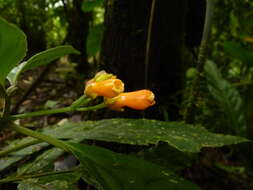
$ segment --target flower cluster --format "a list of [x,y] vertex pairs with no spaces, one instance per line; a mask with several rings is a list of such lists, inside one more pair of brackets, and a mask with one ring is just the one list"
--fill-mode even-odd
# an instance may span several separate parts
[[139,110],[143,110],[155,104],[155,95],[150,90],[146,90],[146,89],[130,92],[124,92],[124,83],[114,75],[106,73],[105,71],[100,71],[102,72],[97,73],[94,78],[86,82],[86,86],[84,91],[85,95],[90,97],[94,99],[95,98],[99,96],[100,96],[104,97],[106,106],[113,110],[119,111],[123,111],[124,107],[128,107],[132,109]]

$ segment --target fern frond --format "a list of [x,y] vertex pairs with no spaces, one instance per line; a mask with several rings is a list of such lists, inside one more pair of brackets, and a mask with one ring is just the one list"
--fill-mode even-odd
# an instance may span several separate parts
[[247,125],[246,122],[245,113],[243,107],[243,102],[241,97],[240,94],[237,89],[232,86],[229,82],[222,78],[221,74],[218,69],[215,63],[211,62],[212,61],[207,61],[204,68],[206,78],[209,91],[216,101],[218,102],[225,113],[229,121],[229,123],[231,127],[232,132],[237,135],[246,136]]

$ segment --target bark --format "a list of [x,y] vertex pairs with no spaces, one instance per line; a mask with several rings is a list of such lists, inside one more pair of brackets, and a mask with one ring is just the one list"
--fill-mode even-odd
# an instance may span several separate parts
[[36,3],[38,9],[34,8],[28,8],[28,7],[27,3],[31,3],[31,2],[19,1],[17,1],[17,8],[19,19],[17,20],[19,20],[18,24],[24,33],[26,34],[28,43],[28,48],[27,57],[30,57],[39,52],[45,50],[47,46],[46,39],[46,35],[45,31],[43,27],[43,23],[44,23],[46,19],[46,15],[45,8],[46,7],[45,0],[41,0],[43,1],[36,2],[32,2],[32,3]]
[[77,66],[77,70],[79,73],[86,74],[89,72],[89,67],[87,59],[87,55],[86,46],[89,27],[89,22],[91,21],[92,15],[91,13],[85,13],[81,10],[82,0],[73,0],[73,2],[71,6],[68,2],[68,4],[65,3],[65,12],[69,26],[68,24],[68,30],[66,38],[66,42],[71,45],[75,48],[80,51],[81,55],[72,55],[70,56],[72,61],[78,64]]
[[[179,95],[184,87],[184,75],[186,66],[183,60],[186,30],[194,34],[197,30],[186,25],[187,19],[192,13],[193,4],[200,3],[186,0],[171,1],[157,0],[156,2],[151,36],[150,59],[148,70],[148,88],[152,89],[156,94],[157,106],[151,110],[150,117],[159,119],[163,119],[163,112],[160,107],[165,107],[164,111],[167,112],[172,120],[178,119],[181,96]],[[145,55],[147,34],[150,13],[151,1],[143,0],[136,1],[130,0],[107,0],[106,4],[105,25],[105,29],[102,47],[101,61],[105,70],[115,73],[124,81],[127,91],[144,88]],[[201,38],[202,28],[188,44],[195,45],[199,43]]]

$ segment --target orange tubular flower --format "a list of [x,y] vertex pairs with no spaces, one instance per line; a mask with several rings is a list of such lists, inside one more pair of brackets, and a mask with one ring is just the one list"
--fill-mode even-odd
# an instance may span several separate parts
[[97,82],[91,80],[87,82],[86,87],[84,93],[88,96],[94,99],[95,98],[98,96],[103,96],[107,98],[111,98],[116,96],[124,91],[124,83],[120,80],[115,78],[111,78],[109,79]]
[[126,107],[124,106],[137,110],[144,110],[149,107],[154,105],[155,103],[155,99],[154,101],[155,96],[152,91],[146,90],[139,90],[137,91],[122,93],[115,97],[110,99],[107,99],[105,102],[110,109],[118,111],[123,111],[123,107]]

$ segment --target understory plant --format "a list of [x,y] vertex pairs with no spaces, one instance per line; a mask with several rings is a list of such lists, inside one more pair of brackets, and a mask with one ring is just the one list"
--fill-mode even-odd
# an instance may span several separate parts
[[[142,146],[158,145],[161,141],[177,152],[177,156],[181,153],[187,155],[200,152],[202,147],[220,147],[226,145],[248,142],[245,138],[235,136],[211,133],[201,126],[187,124],[183,122],[168,122],[144,119],[108,119],[93,121],[72,122],[68,121],[39,130],[34,130],[21,126],[19,121],[23,119],[59,113],[94,111],[100,109],[111,109],[117,111],[124,111],[124,107],[139,110],[144,110],[155,104],[155,95],[150,91],[146,89],[130,92],[124,92],[124,83],[112,74],[101,71],[86,83],[83,95],[67,107],[23,113],[13,115],[10,111],[12,97],[18,87],[17,82],[21,73],[49,63],[67,54],[78,54],[78,51],[70,46],[61,46],[44,51],[35,55],[26,61],[22,61],[26,54],[27,48],[26,35],[15,26],[0,18],[0,92],[2,104],[2,110],[0,118],[0,130],[7,128],[27,136],[21,139],[17,139],[12,141],[0,151],[0,169],[1,175],[0,184],[9,183],[18,183],[18,189],[79,189],[77,184],[80,179],[99,190],[138,190],[143,189],[147,190],[190,189],[200,189],[198,186],[180,176],[177,168],[181,168],[189,159],[179,164],[168,160],[167,166],[151,161],[146,157],[147,153],[143,152],[138,154],[129,155],[114,152],[108,149],[97,146],[91,145],[88,140],[92,140]],[[55,162],[58,158],[66,153],[75,157],[80,162],[73,167],[60,169],[55,168]],[[220,94],[219,87],[209,85],[214,95]],[[94,104],[96,97],[103,97],[101,104]],[[206,66],[210,69],[215,68],[212,64]],[[155,151],[147,154],[155,156]],[[217,77],[210,74],[209,79]],[[226,109],[230,109],[229,104]]]

